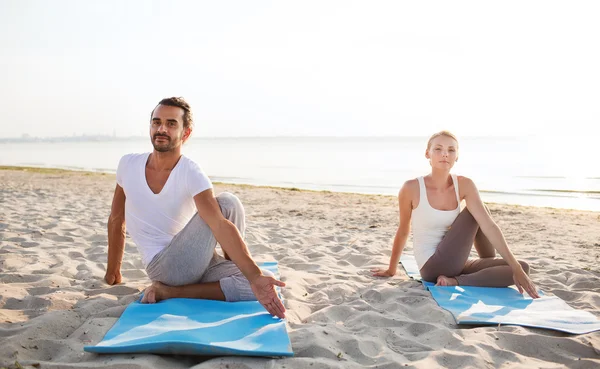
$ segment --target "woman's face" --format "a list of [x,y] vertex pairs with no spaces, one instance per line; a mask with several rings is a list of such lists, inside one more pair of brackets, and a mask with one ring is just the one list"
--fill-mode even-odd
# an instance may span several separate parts
[[426,152],[426,158],[428,158],[432,167],[433,168],[450,170],[458,158],[458,142],[450,137],[441,135],[432,140],[430,148]]

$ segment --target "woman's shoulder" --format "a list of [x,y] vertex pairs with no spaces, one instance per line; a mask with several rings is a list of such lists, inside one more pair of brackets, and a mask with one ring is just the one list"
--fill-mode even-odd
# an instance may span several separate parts
[[466,182],[464,183],[470,182],[474,182],[469,177],[461,175],[455,175],[457,174],[453,175],[456,177],[459,182]]
[[418,178],[408,179],[403,185],[403,188],[409,188],[411,189],[416,187],[417,189],[419,185],[419,183]]
[[457,181],[458,181],[458,185],[461,190],[475,188],[475,185],[472,179],[468,177],[460,175],[456,175]]
[[410,194],[417,192],[419,189],[419,185],[418,178],[413,178],[415,179],[410,179],[404,182],[404,183],[400,190],[400,194],[405,193],[412,193]]

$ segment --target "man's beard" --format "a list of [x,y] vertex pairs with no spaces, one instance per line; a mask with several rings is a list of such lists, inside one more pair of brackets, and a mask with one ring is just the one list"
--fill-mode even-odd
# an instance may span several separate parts
[[[168,152],[173,150],[176,146],[176,142],[172,142],[174,141],[169,137],[165,135],[154,135],[152,142],[154,149],[158,152]],[[157,137],[162,137],[167,139],[167,142],[159,144],[155,141]]]

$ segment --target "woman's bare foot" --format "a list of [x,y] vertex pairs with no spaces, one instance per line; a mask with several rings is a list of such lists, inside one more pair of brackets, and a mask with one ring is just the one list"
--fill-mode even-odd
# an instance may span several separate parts
[[458,282],[456,278],[454,277],[448,277],[441,275],[439,277],[438,275],[436,286],[457,286],[458,284]]
[[156,281],[149,286],[145,289],[143,297],[140,303],[155,303],[159,301],[169,299],[168,290],[168,286],[160,282]]

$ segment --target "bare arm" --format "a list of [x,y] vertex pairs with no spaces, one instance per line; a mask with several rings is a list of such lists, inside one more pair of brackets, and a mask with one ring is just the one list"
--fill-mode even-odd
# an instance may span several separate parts
[[210,228],[218,243],[220,244],[224,251],[238,267],[243,274],[248,280],[257,299],[270,313],[283,319],[285,309],[274,288],[276,286],[284,286],[286,284],[271,277],[264,276],[259,268],[251,257],[249,251],[236,226],[224,217],[221,212],[219,205],[211,189],[198,193],[194,198],[195,203],[199,214]]
[[462,189],[468,210],[473,216],[482,231],[498,252],[513,270],[515,283],[522,294],[524,288],[531,297],[539,297],[537,290],[509,248],[502,232],[486,210],[480,197],[479,192],[473,181],[465,177],[460,177],[460,188]]
[[513,269],[517,269],[521,267],[517,260],[509,249],[505,239],[500,229],[486,210],[480,197],[479,192],[472,180],[462,176],[462,183],[460,183],[460,187],[464,192],[464,197],[468,209],[475,219],[483,232],[502,257]]
[[375,276],[388,277],[396,274],[399,261],[409,235],[410,229],[410,223],[412,212],[412,199],[413,197],[410,182],[410,180],[403,185],[398,195],[399,205],[399,226],[396,233],[393,244],[392,252],[389,265],[387,270],[383,269],[379,269],[373,270]]
[[126,225],[125,224],[125,194],[122,188],[117,183],[111,208],[111,213],[108,220],[108,254],[107,269],[105,277],[106,282],[111,285],[120,283],[122,279],[121,272],[121,268],[125,244]]

